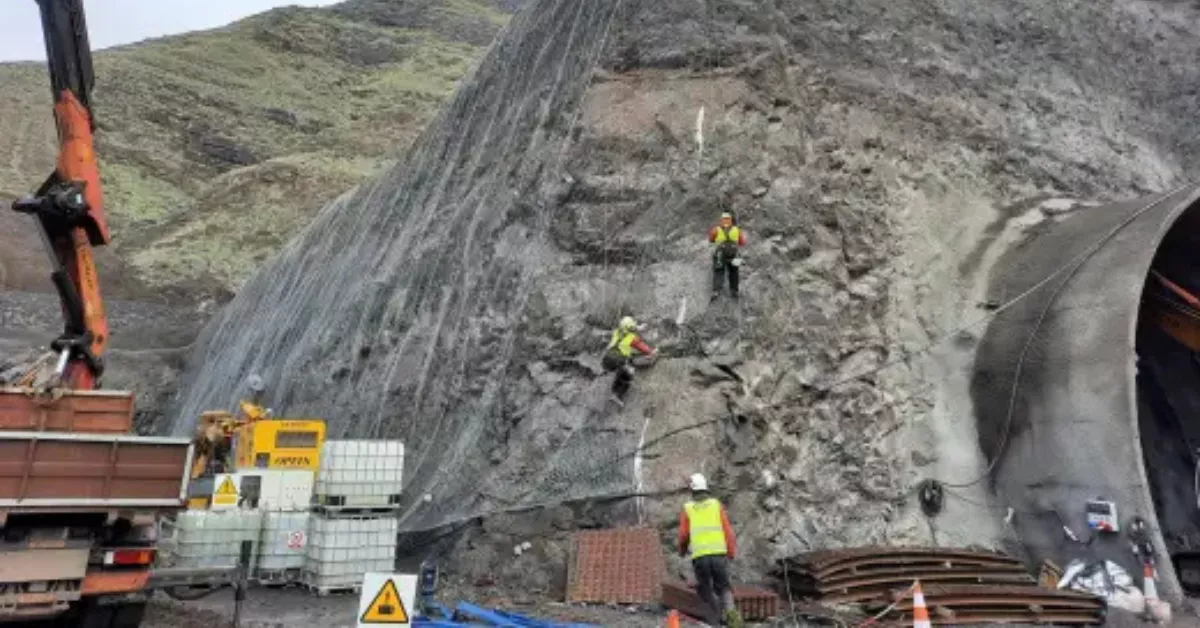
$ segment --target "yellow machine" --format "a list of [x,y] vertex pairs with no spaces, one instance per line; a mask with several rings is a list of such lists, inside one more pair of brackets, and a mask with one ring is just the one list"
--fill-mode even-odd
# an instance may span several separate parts
[[189,508],[206,508],[213,489],[212,480],[216,474],[255,469],[307,470],[315,473],[319,469],[321,451],[326,435],[325,421],[318,419],[285,419],[271,417],[267,409],[248,401],[241,401],[238,415],[223,411],[211,411],[203,413],[193,441],[196,446],[196,456],[192,471],[193,487],[189,496]]
[[237,429],[235,437],[235,466],[239,469],[249,469],[253,468],[318,470],[320,454],[325,437],[326,424],[320,420],[305,420],[273,419],[246,423]]

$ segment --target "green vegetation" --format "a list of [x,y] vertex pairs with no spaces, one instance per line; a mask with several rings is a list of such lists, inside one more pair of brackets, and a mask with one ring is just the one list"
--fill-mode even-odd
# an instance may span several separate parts
[[[274,10],[216,30],[159,39],[96,53],[98,145],[116,256],[148,287],[170,287],[185,295],[192,286],[220,285],[233,290],[323,207],[408,144],[434,114],[509,17],[483,0],[443,0],[426,4],[396,0],[353,0],[327,9],[286,8]],[[18,96],[0,106],[0,198],[30,190],[53,166],[54,142],[44,70],[39,64],[0,64],[0,90]]]

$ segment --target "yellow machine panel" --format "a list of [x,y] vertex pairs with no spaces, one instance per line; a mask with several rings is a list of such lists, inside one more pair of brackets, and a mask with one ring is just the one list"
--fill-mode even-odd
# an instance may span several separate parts
[[326,426],[323,420],[301,420],[267,419],[248,423],[236,429],[235,444],[235,465],[237,469],[294,469],[318,471],[320,454],[326,436]]

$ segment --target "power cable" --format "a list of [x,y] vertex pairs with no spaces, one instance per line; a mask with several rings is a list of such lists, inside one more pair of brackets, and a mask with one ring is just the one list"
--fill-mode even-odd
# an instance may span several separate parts
[[894,609],[899,604],[913,595],[919,581],[915,581],[888,606],[876,614],[858,625],[857,628],[864,628],[867,626],[873,625]]
[[1004,424],[998,446],[984,472],[969,482],[955,483],[941,482],[945,487],[966,488],[977,484],[990,476],[996,465],[1002,457],[1010,436],[1024,363],[1039,331],[1055,302],[1086,262],[1092,258],[1106,244],[1140,217],[1186,187],[1186,184],[1180,186],[1125,218],[1070,264],[1065,265],[992,313],[993,317],[1046,284],[1054,277],[1070,266],[1070,271],[1051,295],[1037,318],[1019,355],[1014,372]]

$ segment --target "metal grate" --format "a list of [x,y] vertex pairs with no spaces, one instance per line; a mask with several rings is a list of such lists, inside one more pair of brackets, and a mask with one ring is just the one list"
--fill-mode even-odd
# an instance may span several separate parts
[[567,600],[573,602],[644,604],[659,602],[661,593],[661,580],[666,569],[661,544],[654,530],[649,527],[578,532],[574,538],[568,576]]

